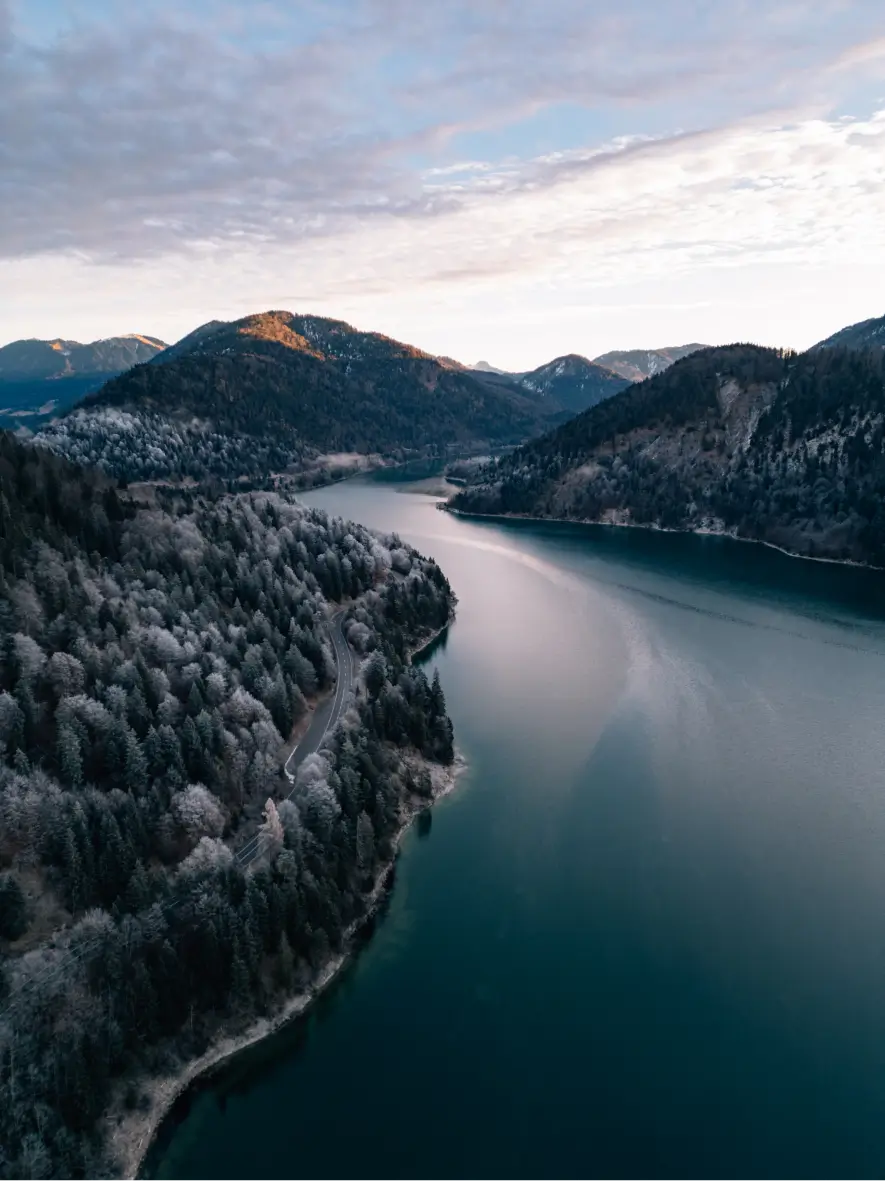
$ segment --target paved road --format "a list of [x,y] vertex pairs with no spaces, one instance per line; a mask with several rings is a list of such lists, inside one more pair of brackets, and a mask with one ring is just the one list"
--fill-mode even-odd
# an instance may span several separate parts
[[298,767],[307,756],[317,751],[328,733],[337,724],[348,696],[353,688],[354,676],[352,655],[342,632],[343,614],[332,618],[329,629],[337,668],[336,688],[331,702],[325,702],[315,711],[308,730],[292,751],[284,766],[284,772],[289,780],[293,781]]
[[[343,634],[342,627],[344,612],[331,617],[329,631],[332,640],[337,672],[335,690],[331,699],[324,702],[314,711],[309,728],[293,749],[285,763],[283,769],[288,781],[293,784],[298,767],[309,755],[317,752],[326,737],[340,719],[346,702],[354,686],[354,659]],[[256,834],[236,854],[236,861],[242,865],[249,865],[261,851],[261,838]],[[285,799],[290,797],[295,788],[291,788]]]
[[[354,685],[354,669],[355,659],[344,638],[341,627],[345,613],[341,612],[331,618],[329,626],[338,673],[334,696],[314,712],[310,727],[289,757],[284,767],[288,780],[294,781],[295,770],[308,755],[317,751],[328,733],[337,723],[343,711],[344,705]],[[26,983],[0,1010],[0,1020],[8,1016],[14,1006],[29,998],[42,981],[61,978],[69,969],[66,963],[59,967],[55,967]],[[262,851],[261,835],[255,834],[234,855],[237,865],[248,866]],[[74,954],[74,960],[84,959],[90,952],[98,949],[100,941],[94,940],[82,943]],[[181,904],[183,900],[179,899],[163,907],[167,913]]]

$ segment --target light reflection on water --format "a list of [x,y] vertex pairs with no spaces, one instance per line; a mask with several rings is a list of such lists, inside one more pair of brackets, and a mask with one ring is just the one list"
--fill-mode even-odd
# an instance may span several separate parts
[[438,559],[460,599],[458,619],[430,661],[440,669],[459,744],[471,763],[459,792],[436,807],[429,828],[406,841],[387,915],[346,979],[303,1028],[238,1063],[198,1097],[184,1123],[168,1130],[151,1166],[157,1176],[246,1177],[881,1176],[885,1168],[885,644],[882,582],[863,572],[799,563],[762,549],[694,538],[464,520],[440,513],[426,497],[356,482],[310,494],[309,501],[401,536]]

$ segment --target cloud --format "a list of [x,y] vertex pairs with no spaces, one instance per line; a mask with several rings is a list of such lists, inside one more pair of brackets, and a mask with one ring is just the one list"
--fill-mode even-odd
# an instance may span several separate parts
[[[420,5],[404,0],[337,0],[296,6],[200,3],[189,20],[174,8],[131,6],[36,42],[22,35],[6,0],[0,0],[0,258],[65,254],[105,263],[150,259],[189,249],[204,259],[216,250],[300,249],[316,259],[313,243],[352,243],[364,234],[427,236],[433,272],[432,225],[473,225],[482,196],[505,202],[511,214],[528,217],[516,201],[579,177],[601,176],[676,150],[712,124],[723,127],[785,103],[829,102],[823,77],[834,79],[850,65],[877,66],[878,1],[777,5],[760,0],[724,5],[717,2],[625,0],[616,9],[601,0],[466,0]],[[430,172],[457,163],[457,143],[476,128],[493,132],[564,101],[590,109],[606,103],[628,112],[640,134],[647,114],[666,103],[685,133],[668,138],[666,149],[636,137],[533,159],[478,160],[474,176]],[[585,211],[562,231],[580,235],[580,221],[602,236],[612,231]],[[489,274],[501,273],[497,252],[478,264]],[[458,260],[436,269],[453,277],[465,269]],[[635,224],[661,220],[661,212],[645,211]]]

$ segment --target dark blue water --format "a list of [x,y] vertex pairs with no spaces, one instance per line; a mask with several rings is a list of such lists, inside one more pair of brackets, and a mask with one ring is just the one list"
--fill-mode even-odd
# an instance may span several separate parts
[[458,620],[435,655],[469,773],[404,845],[388,910],[365,951],[309,1018],[237,1060],[181,1106],[151,1156],[150,1173],[164,1177],[880,1177],[885,1165],[885,582],[871,573],[797,561],[758,547],[705,538],[456,519],[393,486],[350,483],[310,495],[311,502],[400,535],[440,561],[460,598]]

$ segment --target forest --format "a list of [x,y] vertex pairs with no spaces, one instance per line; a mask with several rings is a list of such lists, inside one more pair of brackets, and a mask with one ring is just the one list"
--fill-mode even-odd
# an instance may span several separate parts
[[597,405],[549,434],[528,443],[471,475],[471,483],[450,502],[455,510],[635,524],[678,529],[707,529],[770,542],[798,554],[885,565],[885,367],[883,350],[820,349],[800,354],[740,344],[696,351],[663,372]]
[[294,432],[259,437],[227,432],[149,412],[97,409],[90,412],[78,410],[44,427],[35,438],[36,443],[82,466],[97,466],[110,475],[131,484],[166,481],[235,485],[248,481],[257,486],[268,485],[271,474],[309,469],[316,453],[305,447]]
[[[144,1080],[199,1055],[219,1031],[272,1011],[282,998],[306,986],[344,944],[393,852],[393,842],[415,801],[432,793],[428,767],[452,763],[453,735],[441,686],[409,662],[408,651],[451,619],[456,600],[440,568],[393,536],[380,536],[272,493],[226,494],[160,488],[142,503],[98,469],[84,469],[2,432],[0,446],[0,1175],[7,1177],[116,1176],[103,1116],[114,1102],[138,1108]],[[327,627],[332,608],[345,612],[344,632],[362,662],[358,689],[342,722],[300,769],[290,796],[280,768],[293,728],[336,677]]]

